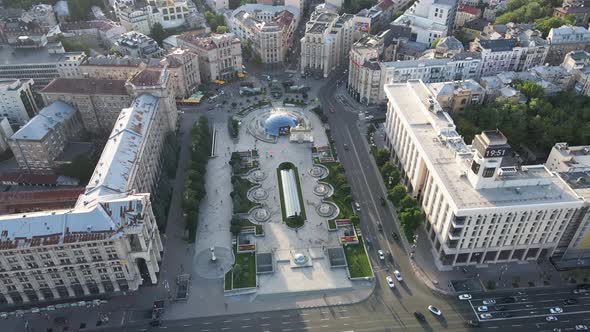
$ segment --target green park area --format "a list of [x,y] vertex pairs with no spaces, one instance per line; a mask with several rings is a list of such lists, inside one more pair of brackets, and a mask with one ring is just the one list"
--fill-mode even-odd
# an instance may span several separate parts
[[357,278],[368,277],[372,276],[372,272],[368,257],[364,246],[362,237],[359,237],[359,244],[348,244],[344,246],[344,249],[349,272],[351,278]]

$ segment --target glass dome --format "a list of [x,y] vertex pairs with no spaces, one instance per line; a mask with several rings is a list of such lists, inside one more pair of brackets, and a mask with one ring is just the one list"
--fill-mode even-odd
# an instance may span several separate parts
[[274,113],[267,118],[264,123],[264,129],[266,134],[274,136],[284,135],[288,134],[288,130],[284,129],[289,129],[297,125],[297,119],[293,116],[287,113]]

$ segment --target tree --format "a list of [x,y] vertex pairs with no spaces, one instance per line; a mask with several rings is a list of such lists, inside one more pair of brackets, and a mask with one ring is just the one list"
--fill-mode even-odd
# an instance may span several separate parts
[[161,47],[163,42],[163,41],[167,36],[166,32],[163,27],[161,23],[157,22],[152,26],[151,31],[150,37],[156,41]]
[[216,31],[216,33],[221,34],[223,34],[227,32],[227,27],[223,25],[219,25],[221,26],[217,26]]
[[400,222],[404,229],[414,230],[419,226],[422,221],[422,215],[420,210],[416,207],[409,209],[403,211],[400,215]]
[[398,184],[390,190],[388,192],[388,199],[396,206],[397,206],[406,194],[406,190],[402,184]]
[[386,161],[381,167],[381,172],[386,179],[389,175],[391,173],[396,170],[396,168],[392,161]]
[[534,98],[541,98],[544,96],[544,92],[543,87],[536,83],[531,81],[523,80],[514,80],[512,84],[513,84],[514,88],[521,92],[530,100]]
[[436,38],[436,40],[435,38],[431,44],[431,48],[433,49],[436,48],[439,43],[440,43],[441,39],[442,38]]
[[93,155],[87,155],[83,154],[76,157],[71,163],[62,165],[56,172],[57,174],[74,178],[79,179],[81,184],[89,183],[88,182],[97,163],[97,157]]
[[374,155],[377,166],[380,167],[386,163],[389,159],[389,156],[390,154],[388,150],[383,148],[380,148],[376,150]]
[[554,17],[543,17],[536,20],[535,23],[536,23],[535,28],[542,32],[543,36],[547,36],[552,28],[556,28],[560,27],[564,25],[573,24],[576,18],[572,15],[568,15],[564,18]]
[[397,207],[399,211],[403,211],[418,207],[417,206],[417,202],[415,199],[408,195],[405,195],[401,200],[398,205]]

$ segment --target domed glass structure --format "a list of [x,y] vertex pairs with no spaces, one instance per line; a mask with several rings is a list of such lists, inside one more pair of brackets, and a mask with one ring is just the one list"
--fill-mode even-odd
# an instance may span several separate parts
[[297,125],[297,119],[293,115],[286,113],[274,113],[267,118],[264,123],[264,129],[266,134],[274,136],[286,135],[289,134],[289,130]]

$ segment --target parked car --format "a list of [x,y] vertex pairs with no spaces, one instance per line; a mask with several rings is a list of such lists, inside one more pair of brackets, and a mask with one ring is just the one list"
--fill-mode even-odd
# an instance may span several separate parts
[[395,286],[393,279],[391,276],[387,276],[386,278],[389,288],[392,288],[392,290]]
[[356,211],[359,212],[360,212],[361,208],[359,203],[357,202],[355,202],[354,205]]
[[547,316],[546,319],[546,321],[551,322],[559,321],[557,320],[559,319],[555,316]]
[[442,316],[442,312],[436,307],[432,305],[429,305],[428,308],[429,311],[434,314],[438,316]]
[[588,330],[588,326],[584,325],[576,325],[575,328],[575,330]]
[[478,306],[477,309],[478,312],[487,312],[489,310],[487,306]]
[[488,319],[492,318],[492,315],[488,313],[483,313],[485,314],[480,314],[480,318],[483,319]]
[[420,321],[426,321],[425,316],[421,313],[417,311],[415,311],[414,314],[415,318]]
[[393,273],[396,279],[401,282],[402,280],[403,282],[403,279],[400,272],[397,270],[396,269]]
[[378,250],[378,252],[377,250],[378,256],[380,260],[384,260],[385,259],[384,254],[382,250]]
[[462,300],[468,300],[472,299],[472,296],[469,294],[461,294],[460,296],[459,294],[459,299]]
[[482,302],[485,305],[491,305],[496,304],[496,300],[494,299],[487,299]]

